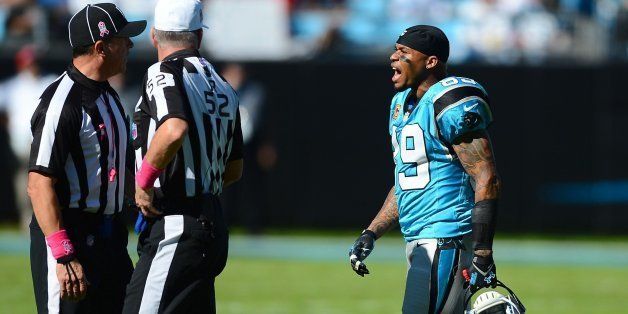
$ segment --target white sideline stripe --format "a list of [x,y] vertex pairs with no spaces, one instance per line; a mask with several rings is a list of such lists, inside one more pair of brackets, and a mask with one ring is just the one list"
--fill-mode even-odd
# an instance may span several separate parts
[[65,76],[59,84],[50,102],[47,110],[40,140],[39,150],[36,161],[36,165],[45,167],[49,167],[49,164],[55,139],[55,135],[61,113],[67,97],[74,83],[68,76]]
[[60,285],[56,273],[56,268],[57,262],[54,258],[51,251],[46,242],[47,257],[47,297],[48,295],[47,304],[48,314],[58,314],[60,311]]
[[157,313],[159,308],[164,286],[178,243],[179,238],[183,232],[184,223],[182,215],[170,215],[164,217],[164,239],[159,244],[154,258],[153,258],[145,284],[140,306],[139,313]]

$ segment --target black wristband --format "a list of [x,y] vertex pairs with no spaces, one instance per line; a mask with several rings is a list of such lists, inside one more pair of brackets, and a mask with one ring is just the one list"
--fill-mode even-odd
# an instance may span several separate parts
[[492,250],[493,239],[495,234],[497,211],[497,199],[493,199],[489,200],[484,200],[476,203],[472,211],[472,236],[474,244],[474,250]]
[[366,229],[364,231],[363,229],[362,235],[366,234],[370,236],[375,240],[377,240],[377,236],[373,231]]
[[491,255],[485,256],[474,255],[473,260],[474,263],[481,265],[487,265],[494,264],[494,260],[492,254]]
[[64,264],[66,264],[75,259],[75,256],[73,255],[67,255],[58,259],[57,258],[57,263]]

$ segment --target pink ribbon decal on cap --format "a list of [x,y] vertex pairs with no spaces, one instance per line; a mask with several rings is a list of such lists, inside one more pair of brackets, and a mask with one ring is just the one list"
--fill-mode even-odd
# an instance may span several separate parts
[[98,26],[100,33],[100,37],[104,37],[104,36],[109,34],[109,32],[106,27],[105,23],[102,21],[101,20],[98,24]]

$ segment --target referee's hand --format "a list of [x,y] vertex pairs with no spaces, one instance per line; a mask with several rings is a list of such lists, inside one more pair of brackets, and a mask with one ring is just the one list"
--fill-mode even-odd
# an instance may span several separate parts
[[154,193],[153,188],[145,190],[140,187],[136,185],[135,201],[137,206],[145,217],[149,217],[152,218],[157,217],[162,215],[162,212],[158,211],[152,204]]
[[57,263],[56,271],[60,286],[60,296],[62,300],[78,301],[82,299],[86,296],[88,283],[83,270],[82,266],[76,258],[71,261],[66,263]]

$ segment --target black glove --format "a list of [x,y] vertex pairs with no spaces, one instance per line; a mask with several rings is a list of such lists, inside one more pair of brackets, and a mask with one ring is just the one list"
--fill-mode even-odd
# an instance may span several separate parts
[[489,287],[495,288],[497,282],[496,269],[492,255],[484,256],[475,255],[471,267],[463,272],[463,276],[466,278],[468,287],[470,286],[471,293],[475,293],[478,290]]
[[372,230],[365,229],[360,236],[354,243],[349,252],[350,263],[353,270],[359,275],[363,277],[366,274],[370,274],[366,266],[362,261],[368,257],[368,256],[374,248],[374,243],[376,239],[376,235]]

